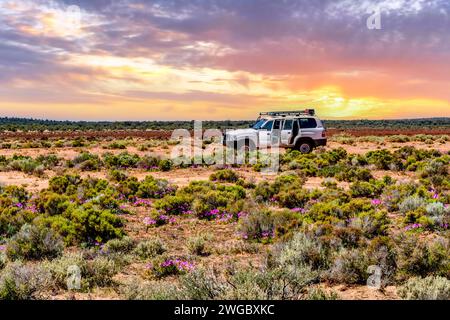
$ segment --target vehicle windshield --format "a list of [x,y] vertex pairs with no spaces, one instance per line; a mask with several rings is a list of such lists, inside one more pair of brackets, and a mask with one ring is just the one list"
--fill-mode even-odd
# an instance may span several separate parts
[[254,124],[252,128],[257,130],[261,128],[266,121],[266,119],[261,119],[259,120]]

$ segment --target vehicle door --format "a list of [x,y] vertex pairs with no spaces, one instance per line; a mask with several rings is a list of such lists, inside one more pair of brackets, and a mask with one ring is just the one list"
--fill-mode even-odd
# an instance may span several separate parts
[[274,122],[270,139],[270,145],[279,145],[281,141],[281,136],[282,126],[284,121],[280,119],[281,120],[274,120]]
[[281,132],[281,145],[288,145],[290,144],[293,132],[293,126],[294,120],[290,119],[285,119],[284,122]]
[[259,140],[259,147],[267,147],[270,143],[271,135],[274,122],[273,120],[269,120],[258,130]]

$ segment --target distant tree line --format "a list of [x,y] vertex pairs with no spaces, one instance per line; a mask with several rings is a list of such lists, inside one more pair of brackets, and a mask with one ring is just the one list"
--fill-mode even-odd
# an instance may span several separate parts
[[[194,121],[68,121],[46,120],[18,118],[8,118],[4,117],[0,119],[0,131],[61,131],[70,130],[74,131],[99,130],[173,130],[178,128],[193,129]],[[323,120],[326,128],[345,129],[371,128],[376,129],[428,128],[433,129],[443,128],[447,129],[450,128],[450,117],[445,118],[404,119],[396,120]],[[237,121],[227,120],[222,121],[203,121],[203,129],[216,128],[220,129],[231,128],[243,128],[248,127],[254,123],[254,121],[242,120]]]

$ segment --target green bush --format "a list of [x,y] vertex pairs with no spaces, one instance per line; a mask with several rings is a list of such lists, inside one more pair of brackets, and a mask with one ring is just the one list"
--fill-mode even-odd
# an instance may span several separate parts
[[314,270],[324,269],[328,268],[329,262],[329,250],[316,239],[302,232],[296,232],[289,241],[275,248],[272,253],[273,263],[282,268],[295,268],[307,265]]
[[219,170],[209,176],[211,181],[226,182],[234,183],[238,181],[239,179],[239,175],[234,171],[230,169],[222,169],[224,170]]
[[134,154],[133,155],[126,152],[125,152],[118,155],[114,155],[110,153],[106,153],[103,157],[104,162],[108,168],[123,169],[132,168],[136,168],[140,160],[140,158],[138,155]]
[[401,280],[411,276],[418,276],[425,277],[431,275],[443,276],[450,277],[450,261],[448,258],[450,255],[450,247],[448,239],[440,238],[429,241],[422,239],[418,239],[415,235],[401,236],[398,240],[398,275]]
[[69,253],[59,258],[44,263],[43,268],[51,275],[52,281],[56,286],[63,289],[67,289],[67,277],[69,268],[75,266],[80,270],[81,282],[80,290],[84,291],[96,287],[105,287],[114,284],[113,277],[119,271],[118,266],[114,261],[106,257],[100,256],[95,257],[92,259],[86,259],[82,253]]
[[140,242],[136,247],[133,252],[136,255],[141,259],[144,260],[151,258],[155,258],[156,256],[161,255],[166,252],[166,248],[164,243],[159,239],[156,239],[152,240],[148,240]]
[[184,195],[178,195],[170,196],[170,195],[154,202],[154,208],[158,210],[162,210],[165,214],[174,215],[179,215],[187,212],[190,210],[191,206],[192,199]]
[[424,278],[411,278],[401,287],[397,291],[400,297],[407,300],[450,300],[450,280],[444,277],[436,277],[431,276]]
[[363,250],[359,249],[343,249],[339,252],[338,252],[330,269],[328,274],[328,278],[333,282],[349,284],[364,284],[368,277],[367,270],[369,266],[368,258],[366,254]]
[[203,269],[197,269],[183,276],[182,277],[180,282],[181,284],[181,290],[183,299],[196,300],[211,300],[220,299],[224,294],[227,287],[213,272],[209,272]]
[[51,286],[51,278],[49,273],[39,266],[27,265],[20,262],[8,264],[6,267],[0,274],[0,300],[29,300],[39,298],[40,293]]
[[61,255],[64,248],[63,240],[50,229],[49,229],[27,224],[23,226],[17,234],[12,237],[7,246],[6,253],[9,259],[14,260],[20,259],[29,260],[52,259]]
[[155,300],[159,301],[164,300],[174,300],[185,299],[181,295],[178,288],[172,283],[168,281],[155,281],[148,283],[142,283],[141,279],[137,279],[130,282],[123,286],[121,290],[125,298],[125,299],[134,301],[139,300]]
[[207,242],[209,237],[204,235],[199,235],[201,236],[197,236],[188,238],[187,245],[188,250],[190,254],[196,255],[200,256],[207,255],[208,251],[207,250]]
[[185,274],[193,270],[193,264],[185,259],[179,257],[175,257],[164,255],[157,257],[153,259],[151,265],[149,266],[152,273],[156,278],[162,278],[173,275],[180,275]]
[[74,238],[81,242],[91,243],[97,242],[102,243],[115,238],[121,238],[124,233],[122,229],[123,224],[122,219],[113,214],[107,210],[100,211],[93,208],[79,208],[70,213],[70,219],[74,229]]
[[104,245],[103,250],[103,251],[108,253],[109,254],[128,254],[132,252],[136,247],[136,241],[133,239],[129,237],[124,237],[121,239],[113,239],[109,241]]
[[79,167],[82,171],[96,171],[100,169],[102,165],[102,162],[99,156],[88,152],[85,152],[80,154],[72,160],[72,164]]
[[162,198],[167,195],[172,195],[176,192],[176,187],[169,184],[167,180],[156,179],[151,176],[147,176],[140,184],[136,193],[136,196],[140,198]]
[[164,172],[170,171],[172,169],[173,165],[172,161],[168,159],[163,159],[159,161],[158,166],[159,169]]
[[11,207],[0,211],[0,234],[10,237],[17,233],[24,224],[31,223],[37,215],[36,213],[31,211],[25,210],[15,207]]
[[249,214],[240,219],[238,227],[239,232],[244,239],[249,240],[265,241],[266,242],[271,240],[274,236],[274,228],[275,230],[274,218],[271,212],[266,210],[267,211],[256,211]]

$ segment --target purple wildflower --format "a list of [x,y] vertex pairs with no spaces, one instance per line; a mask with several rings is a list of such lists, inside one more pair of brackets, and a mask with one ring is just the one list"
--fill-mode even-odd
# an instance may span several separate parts
[[149,217],[145,217],[143,220],[143,223],[148,226],[151,225],[155,225],[157,223],[156,220],[153,219]]
[[374,199],[371,201],[372,205],[377,206],[382,204],[382,201],[379,199]]

